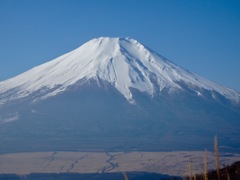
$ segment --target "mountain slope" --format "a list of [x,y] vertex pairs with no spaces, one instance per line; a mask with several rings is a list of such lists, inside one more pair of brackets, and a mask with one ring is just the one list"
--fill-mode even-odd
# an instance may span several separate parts
[[[193,90],[198,95],[202,95],[201,90],[207,90],[216,92],[236,103],[240,103],[240,94],[230,89],[226,88],[185,70],[177,66],[135,40],[130,38],[98,38],[90,41],[73,51],[42,65],[36,67],[18,76],[0,83],[0,104],[4,104],[8,101],[26,97],[37,91],[39,95],[38,99],[44,99],[64,91],[70,86],[80,82],[83,83],[91,79],[106,81],[116,88],[129,102],[134,102],[131,89],[135,89],[153,96],[165,89],[169,91],[177,91],[186,89],[186,86]],[[214,93],[211,95],[214,97]]]
[[235,91],[224,87],[183,69],[132,39],[128,38],[98,38],[90,41],[73,51],[42,65],[36,67],[20,75],[0,83],[0,152],[45,151],[160,151],[193,150],[212,149],[212,138],[217,133],[221,145],[237,151],[240,146],[239,138],[240,134],[240,95]]

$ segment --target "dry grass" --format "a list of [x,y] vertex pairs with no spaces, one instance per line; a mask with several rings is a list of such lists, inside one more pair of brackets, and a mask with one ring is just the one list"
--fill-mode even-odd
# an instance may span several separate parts
[[230,180],[230,175],[227,170],[227,180]]
[[204,157],[204,180],[208,180],[208,160],[207,151],[205,148]]
[[188,162],[187,166],[188,168],[189,176],[185,176],[184,179],[193,180],[193,179],[196,180],[196,179],[201,180],[225,180],[238,179],[240,180],[240,161],[237,161],[237,160],[231,165],[220,169],[219,153],[218,142],[217,136],[215,134],[214,140],[214,144],[215,168],[217,170],[213,170],[209,171],[208,168],[208,153],[206,149],[205,148],[204,155],[204,166],[203,173],[199,174],[196,177],[195,173],[192,173],[192,167],[191,163]]
[[218,143],[217,135],[215,135],[214,140],[214,148],[216,159],[216,168],[217,172],[218,180],[220,180],[220,169],[219,158]]
[[125,171],[122,172],[125,180],[129,180],[129,179]]
[[193,180],[194,175],[193,174],[192,162],[189,160],[187,164],[188,172],[189,176],[189,180]]

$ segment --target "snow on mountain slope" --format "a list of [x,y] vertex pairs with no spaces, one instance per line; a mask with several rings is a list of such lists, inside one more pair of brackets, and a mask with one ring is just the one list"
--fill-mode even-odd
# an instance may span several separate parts
[[[0,104],[4,104],[5,102],[29,96],[32,92],[41,91],[47,92],[39,99],[43,99],[57,94],[65,90],[71,85],[73,85],[81,80],[84,81],[91,79],[107,81],[112,85],[130,102],[135,102],[130,88],[134,88],[153,96],[158,92],[164,89],[172,91],[184,89],[180,84],[181,81],[193,88],[199,88],[217,92],[232,101],[239,103],[240,99],[240,95],[235,91],[224,87],[199,76],[191,73],[179,67],[133,39],[129,38],[117,38],[99,37],[101,38],[94,39],[86,43],[80,47],[49,62],[45,63],[17,76],[5,81],[0,82]],[[196,90],[196,92],[199,96],[201,93]]]

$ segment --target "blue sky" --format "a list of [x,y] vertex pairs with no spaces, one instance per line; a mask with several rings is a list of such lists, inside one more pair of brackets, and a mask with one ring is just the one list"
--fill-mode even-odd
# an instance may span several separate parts
[[240,91],[240,0],[127,0],[33,0],[0,0],[0,81],[7,79],[23,72],[35,66],[51,60],[80,46],[84,43],[94,38],[102,36],[119,37],[131,37],[144,44],[172,61],[178,65],[218,83],[236,90]]

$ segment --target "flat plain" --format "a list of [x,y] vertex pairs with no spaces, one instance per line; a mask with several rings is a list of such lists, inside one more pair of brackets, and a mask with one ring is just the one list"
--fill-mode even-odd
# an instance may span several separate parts
[[[127,172],[151,172],[176,176],[187,175],[187,164],[191,164],[194,172],[199,173],[203,172],[203,166],[204,152],[200,151],[178,151],[176,152],[32,152],[22,153],[0,154],[0,174],[8,173],[19,174],[42,173],[102,173]],[[237,161],[240,161],[240,154],[236,153],[222,153],[220,156],[220,165],[223,167],[231,164]],[[209,169],[215,169],[215,156],[213,152],[208,152],[208,165]]]

